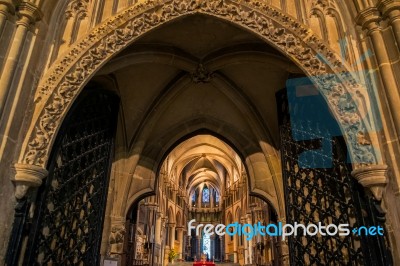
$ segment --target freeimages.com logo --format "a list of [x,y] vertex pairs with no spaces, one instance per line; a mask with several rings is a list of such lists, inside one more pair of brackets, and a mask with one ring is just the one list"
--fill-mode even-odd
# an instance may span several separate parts
[[362,236],[372,236],[379,235],[383,236],[385,230],[380,226],[375,226],[367,227],[363,226],[351,229],[349,224],[342,224],[336,225],[334,224],[324,225],[320,222],[316,224],[310,224],[306,225],[296,222],[293,224],[284,224],[280,222],[276,224],[263,225],[259,222],[256,224],[248,224],[232,223],[228,225],[220,224],[216,225],[210,224],[199,224],[196,226],[192,225],[197,222],[193,218],[188,224],[188,236],[194,228],[196,236],[200,236],[202,231],[206,235],[211,235],[215,234],[219,236],[223,236],[226,234],[230,236],[238,235],[239,236],[246,235],[246,240],[250,240],[255,236],[259,235],[264,236],[281,236],[283,241],[289,236],[296,236],[300,235],[307,236],[314,236],[318,234],[322,236],[333,236],[337,235],[342,236],[347,236],[351,234]]

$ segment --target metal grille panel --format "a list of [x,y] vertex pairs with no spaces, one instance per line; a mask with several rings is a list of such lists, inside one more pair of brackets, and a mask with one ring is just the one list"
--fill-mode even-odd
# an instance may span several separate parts
[[[347,162],[347,150],[343,139],[337,135],[340,130],[330,114],[322,97],[316,96],[296,100],[292,97],[297,91],[289,90],[292,106],[289,107],[286,89],[277,93],[279,115],[283,180],[285,192],[285,202],[287,223],[316,224],[349,224],[349,229],[365,226],[379,226],[384,227],[385,215],[379,206],[379,202],[366,194],[364,190],[350,174],[350,168]],[[392,265],[388,243],[384,236],[359,236],[351,233],[347,236],[311,235],[305,236],[301,233],[296,236],[289,237],[290,264],[295,266],[306,265]]]
[[99,248],[101,240],[102,226],[107,194],[110,159],[110,154],[112,149],[115,120],[116,106],[114,97],[108,94],[93,91],[81,101],[72,113],[61,132],[62,136],[54,153],[50,168],[50,173],[42,192],[33,234],[30,242],[31,246],[28,250],[28,265],[97,265],[99,261]]
[[[281,127],[281,136],[284,168],[283,172],[286,184],[286,199],[288,219],[288,223],[316,224],[320,221],[323,225],[334,224],[349,224],[350,228],[357,227],[355,207],[352,197],[353,181],[343,159],[339,155],[337,149],[333,155],[333,168],[310,168],[300,167],[298,163],[298,155],[305,150],[318,150],[320,141],[307,141],[297,142],[292,140],[292,128],[287,124]],[[292,265],[363,265],[363,255],[360,240],[352,235],[346,236],[322,236],[318,235],[312,236],[299,235],[289,239]],[[316,159],[321,160],[326,155],[315,153]],[[339,146],[338,140],[330,139],[335,148]],[[313,131],[322,139],[324,134]],[[297,127],[297,131],[304,130]]]

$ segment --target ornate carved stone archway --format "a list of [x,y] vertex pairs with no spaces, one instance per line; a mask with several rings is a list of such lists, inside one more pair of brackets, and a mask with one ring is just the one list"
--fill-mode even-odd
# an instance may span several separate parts
[[208,1],[188,0],[167,0],[165,1],[148,1],[136,4],[98,26],[57,61],[53,65],[40,81],[35,97],[35,108],[33,118],[23,144],[16,168],[17,197],[21,197],[29,186],[37,186],[41,184],[41,180],[46,174],[46,164],[57,132],[72,103],[84,86],[99,69],[116,54],[144,34],[168,21],[191,14],[201,13],[232,22],[252,32],[280,51],[302,68],[318,87],[340,125],[346,139],[353,161],[373,165],[381,163],[373,146],[368,132],[371,127],[358,107],[359,102],[369,98],[365,89],[351,74],[351,70],[340,61],[338,56],[333,52],[305,26],[270,6],[257,1],[212,0]]

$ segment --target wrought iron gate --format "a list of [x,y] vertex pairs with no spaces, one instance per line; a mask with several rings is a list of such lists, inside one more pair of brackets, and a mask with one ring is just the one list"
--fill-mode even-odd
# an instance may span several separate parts
[[111,156],[116,125],[118,104],[116,97],[112,93],[96,90],[86,90],[82,94],[64,122],[53,150],[49,166],[49,174],[38,195],[36,211],[30,233],[24,260],[24,265],[98,265],[100,261],[99,251],[101,242],[103,219],[105,211]]
[[[338,130],[337,124],[327,120],[330,115],[321,96],[316,96],[309,101],[301,102],[291,102],[290,108],[296,109],[289,113],[288,94],[297,92],[282,90],[277,95],[280,117],[279,116],[283,175],[284,182],[287,223],[318,224],[320,221],[322,225],[335,224],[350,224],[350,230],[361,226],[384,225],[384,213],[380,211],[378,203],[369,196],[365,195],[364,190],[350,174],[350,169],[346,158],[347,154],[343,139],[335,136]],[[290,262],[292,266],[310,265],[391,265],[391,258],[384,237],[374,236],[356,236],[352,232],[347,236],[323,236],[319,235],[309,236],[300,235],[289,237],[289,250]]]

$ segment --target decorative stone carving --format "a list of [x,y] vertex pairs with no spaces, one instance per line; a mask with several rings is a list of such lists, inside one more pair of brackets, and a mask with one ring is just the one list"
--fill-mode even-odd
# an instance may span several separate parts
[[310,16],[311,15],[319,17],[318,13],[330,16],[334,16],[335,17],[338,13],[338,8],[335,2],[336,1],[328,0],[314,0],[312,3],[310,12]]
[[212,76],[212,73],[211,73],[205,68],[203,64],[200,63],[196,69],[196,71],[192,73],[191,78],[192,76],[192,81],[195,83],[206,83],[210,81]]
[[[285,240],[278,241],[276,244],[278,249],[280,250],[280,255],[279,260],[281,265],[287,266],[290,265],[289,250],[289,245],[287,237]],[[285,220],[280,221],[284,224],[286,223]]]
[[352,174],[358,181],[362,186],[369,189],[377,201],[381,201],[384,189],[388,181],[387,175],[388,169],[388,165],[376,165],[374,166],[370,166],[358,169],[353,171]]
[[363,29],[366,29],[371,30],[371,28],[375,29],[375,28],[379,26],[379,24],[378,24],[381,20],[382,19],[379,12],[377,8],[373,7],[374,8],[370,7],[372,8],[368,8],[360,12],[356,19],[358,25],[362,26]]
[[400,44],[400,1],[396,0],[382,0],[378,3],[377,7],[381,13],[382,13],[384,18],[388,18],[392,27],[393,32],[395,36],[398,47]]
[[20,24],[24,24],[27,28],[30,24],[32,24],[41,19],[43,15],[40,10],[35,4],[28,2],[23,2],[17,6],[17,16],[21,19],[16,23]]
[[161,231],[160,229],[161,235],[161,239],[162,237],[163,236],[167,226],[168,221],[168,217],[165,216],[161,218]]
[[123,252],[123,244],[124,238],[126,231],[125,226],[121,224],[120,224],[112,226],[112,227],[109,239],[110,247],[110,252],[113,253],[119,253],[119,254]]
[[313,2],[314,5],[324,7],[324,8],[330,6],[330,4],[331,4],[329,0],[314,0],[314,4]]
[[[139,36],[164,23],[184,15],[194,13],[202,13],[231,21],[247,29],[252,31],[292,59],[295,63],[301,67],[318,86],[321,92],[327,100],[332,112],[340,124],[346,138],[353,160],[365,164],[375,164],[378,160],[372,145],[361,145],[358,141],[359,132],[368,133],[368,121],[362,119],[352,98],[357,97],[357,93],[361,92],[365,94],[366,89],[357,83],[351,74],[351,70],[342,64],[340,57],[333,52],[316,36],[302,24],[261,1],[249,1],[213,0],[207,1],[185,0],[169,0],[165,1],[147,1],[139,3],[122,12],[95,29],[82,40],[71,48],[67,54],[53,65],[42,79],[35,98],[36,108],[32,122],[20,159],[21,163],[45,166],[56,133],[69,107],[83,86],[100,67],[115,54],[125,48]],[[344,100],[348,101],[349,108],[344,108],[338,103]]]
[[13,179],[13,181],[16,187],[15,193],[16,199],[22,199],[26,194],[27,190],[31,187],[37,187],[42,184],[42,180],[48,175],[48,171],[41,167],[33,165],[19,164],[15,164],[14,169],[15,167],[16,174]]
[[6,16],[8,15],[8,13],[14,14],[15,12],[15,7],[22,1],[20,0],[0,0],[0,14],[2,14]]
[[311,14],[313,14],[317,12],[317,10],[319,10],[323,11],[331,6],[331,4],[329,0],[313,0],[311,6]]
[[65,13],[67,19],[74,16],[82,19],[88,16],[88,6],[90,2],[90,0],[72,0],[68,5],[68,6]]
[[[380,1],[377,6],[379,10],[383,13],[384,16],[387,16],[392,19],[393,17],[389,16],[392,11],[400,11],[400,2],[395,0],[380,0]],[[399,16],[400,14],[400,12],[396,12],[396,15]]]

